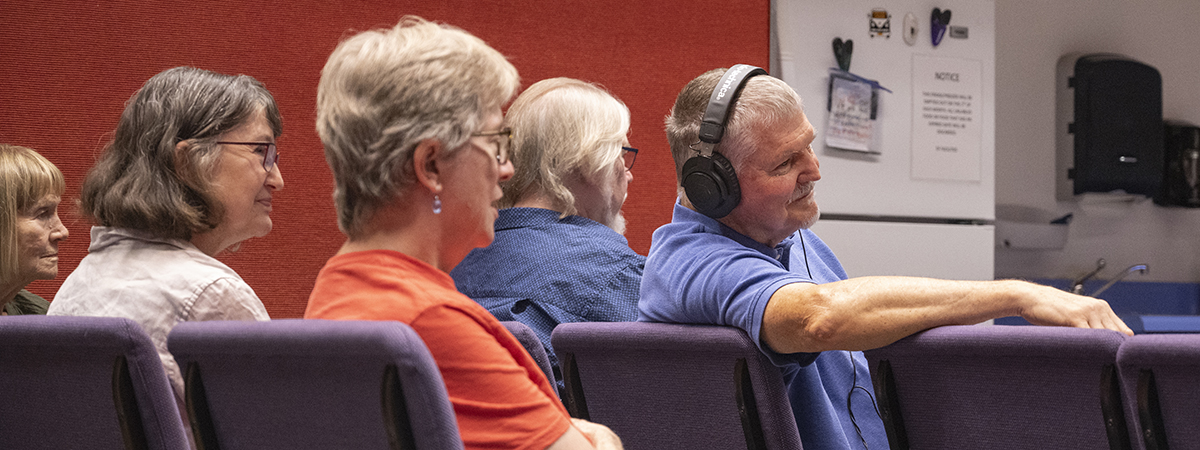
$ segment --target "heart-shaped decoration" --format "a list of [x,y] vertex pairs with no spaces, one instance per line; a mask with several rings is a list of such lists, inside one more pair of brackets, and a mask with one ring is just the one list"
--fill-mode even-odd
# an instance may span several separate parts
[[844,71],[849,71],[853,49],[853,41],[849,39],[843,41],[840,37],[834,39],[832,44],[835,57],[839,68]]
[[934,8],[933,13],[933,19],[938,21],[943,25],[948,25],[951,19],[951,11],[947,9],[948,10],[939,10],[939,8]]
[[932,45],[935,47],[939,45],[945,34],[951,19],[951,10],[942,10],[939,8],[934,8],[931,14],[931,23],[930,25]]

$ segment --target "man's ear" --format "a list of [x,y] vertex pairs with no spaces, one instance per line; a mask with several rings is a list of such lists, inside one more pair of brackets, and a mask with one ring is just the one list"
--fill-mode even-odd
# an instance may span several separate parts
[[444,149],[440,141],[433,139],[425,139],[420,142],[414,150],[412,161],[415,176],[418,183],[426,187],[432,193],[437,194],[441,192],[442,188],[442,182],[437,162],[438,158]]

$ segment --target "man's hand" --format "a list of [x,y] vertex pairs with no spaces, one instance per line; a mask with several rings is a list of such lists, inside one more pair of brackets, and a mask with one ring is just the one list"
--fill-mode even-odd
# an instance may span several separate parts
[[1020,296],[1019,301],[1021,308],[1020,315],[1031,323],[1041,325],[1067,326],[1085,328],[1109,329],[1132,336],[1133,332],[1112,310],[1108,303],[1099,299],[1073,294],[1050,287],[1027,283],[1014,284],[1015,294]]
[[594,423],[579,419],[573,418],[571,420],[575,427],[585,436],[589,439],[597,450],[623,450],[622,444],[618,436],[604,425]]

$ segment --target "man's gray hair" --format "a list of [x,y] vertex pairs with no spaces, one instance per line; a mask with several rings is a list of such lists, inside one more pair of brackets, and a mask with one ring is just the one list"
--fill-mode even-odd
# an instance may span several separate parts
[[[716,149],[729,159],[736,169],[740,167],[745,155],[760,144],[762,135],[785,120],[789,120],[802,111],[800,96],[781,79],[770,76],[760,75],[749,79],[740,94],[729,116],[721,142]],[[670,144],[676,168],[677,183],[681,180],[683,164],[690,158],[699,154],[691,147],[699,142],[699,129],[712,92],[727,69],[715,69],[701,75],[689,82],[679,94],[670,114],[665,120],[667,137]]]
[[330,56],[322,72],[318,88],[316,127],[335,181],[334,199],[340,228],[352,239],[361,236],[365,225],[379,208],[399,195],[416,180],[412,164],[413,150],[427,138],[439,141],[449,156],[462,148],[472,133],[479,132],[488,111],[500,107],[512,97],[519,84],[517,71],[501,54],[476,37],[458,28],[408,16],[392,28],[361,32],[340,43]]
[[515,176],[502,185],[504,196],[500,202],[500,207],[510,207],[531,193],[540,193],[551,201],[555,209],[562,212],[562,218],[576,213],[574,194],[567,188],[565,181],[573,178],[591,180],[604,169],[609,168],[623,153],[622,146],[630,126],[630,112],[625,104],[597,85],[569,78],[553,78],[536,83],[523,92],[508,109],[507,122],[513,130],[513,159]]

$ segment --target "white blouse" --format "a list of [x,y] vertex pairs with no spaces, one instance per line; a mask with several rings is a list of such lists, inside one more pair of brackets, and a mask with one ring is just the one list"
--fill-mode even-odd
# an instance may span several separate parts
[[162,239],[134,230],[93,226],[88,254],[67,278],[51,303],[47,315],[125,317],[139,322],[153,341],[181,406],[184,392],[183,379],[179,368],[167,347],[167,336],[176,323],[186,321],[231,320],[269,320],[268,314],[259,298],[237,273],[216,259],[203,253],[189,242],[177,239]]

